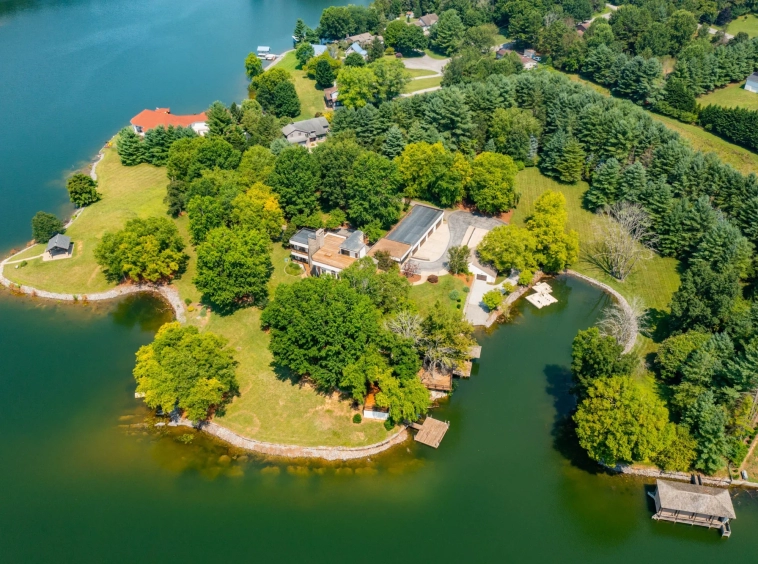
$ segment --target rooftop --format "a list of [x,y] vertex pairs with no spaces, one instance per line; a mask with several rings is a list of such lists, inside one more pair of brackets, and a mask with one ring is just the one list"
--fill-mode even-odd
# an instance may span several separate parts
[[362,231],[358,230],[351,233],[343,242],[340,247],[340,248],[345,250],[357,252],[361,250],[365,246],[364,239],[364,235]]
[[327,134],[329,129],[329,122],[323,117],[316,118],[294,122],[283,127],[282,131],[285,136],[288,136],[297,130],[305,133],[313,133],[319,136]]
[[364,56],[368,53],[367,52],[356,40],[349,48],[353,50],[355,52],[363,56]]
[[312,45],[314,52],[314,56],[319,56],[325,53],[329,53],[326,45],[322,45],[312,44]]
[[407,244],[393,241],[383,238],[378,241],[371,249],[369,252],[369,256],[375,256],[376,252],[383,251],[388,252],[393,259],[400,261],[406,254],[410,250],[411,246]]
[[440,18],[434,13],[430,13],[432,14],[427,14],[421,17],[413,23],[413,25],[429,27],[435,24]]
[[758,72],[753,72],[747,79],[747,81],[753,82],[754,81],[758,81]]
[[317,262],[335,268],[344,269],[350,266],[357,259],[340,253],[340,248],[345,239],[331,233],[326,233],[324,240],[324,245],[312,255],[313,262]]
[[401,243],[412,246],[419,242],[424,235],[443,215],[443,211],[439,209],[424,205],[415,205],[411,210],[387,235],[385,239]]
[[308,228],[301,228],[289,239],[290,243],[297,243],[308,247],[308,239],[315,239],[315,230]]
[[657,480],[657,489],[661,507],[665,509],[690,512],[719,517],[736,518],[732,501],[728,490],[724,489],[670,481]]
[[205,113],[185,115],[177,115],[171,114],[169,108],[157,108],[154,110],[145,109],[131,119],[131,124],[142,128],[145,132],[159,126],[188,127],[195,123],[208,121]]
[[59,234],[57,234],[52,238],[50,239],[46,247],[46,251],[50,251],[56,249],[60,249],[68,251],[71,243],[71,239],[67,236]]
[[257,52],[260,53],[264,52],[266,53],[270,52],[271,48],[268,46],[258,46],[257,48]]

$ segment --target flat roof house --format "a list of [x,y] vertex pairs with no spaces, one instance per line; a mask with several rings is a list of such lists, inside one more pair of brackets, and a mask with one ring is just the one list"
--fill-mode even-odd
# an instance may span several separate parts
[[425,35],[428,35],[431,27],[438,22],[439,18],[437,14],[431,13],[432,14],[427,14],[421,17],[417,20],[411,23],[416,26],[421,27]]
[[758,72],[755,72],[748,77],[744,88],[747,91],[755,93],[758,93]]
[[361,46],[359,42],[354,42],[348,48],[345,52],[345,57],[353,53],[357,53],[366,59],[368,55],[367,51]]
[[203,136],[208,132],[207,117],[204,112],[198,114],[182,115],[175,115],[170,113],[170,108],[157,108],[154,110],[144,110],[132,118],[130,122],[135,132],[142,136],[148,131],[159,126],[170,127],[168,126],[181,127],[190,127],[199,135]]
[[321,117],[294,122],[287,125],[282,128],[282,133],[289,142],[293,144],[299,144],[308,147],[314,146],[325,139],[329,132],[329,123],[326,118]]
[[432,233],[442,225],[444,213],[442,210],[425,205],[417,204],[410,211],[388,234],[374,245],[369,254],[374,257],[377,251],[387,251],[393,260],[403,263],[417,251],[427,240]]
[[729,537],[731,533],[730,520],[736,518],[732,501],[728,490],[724,489],[663,480],[658,479],[656,483],[656,492],[648,494],[655,500],[656,513],[651,517],[655,520],[661,520],[720,529],[723,536]]
[[322,228],[317,230],[304,228],[294,234],[289,241],[292,260],[309,265],[311,275],[330,274],[336,276],[343,270],[367,254],[363,231],[343,229],[333,232],[328,232]]

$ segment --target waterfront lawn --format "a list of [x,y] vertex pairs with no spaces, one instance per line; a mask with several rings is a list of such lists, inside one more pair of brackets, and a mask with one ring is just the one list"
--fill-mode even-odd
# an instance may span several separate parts
[[415,92],[426,89],[441,86],[442,76],[432,76],[434,77],[423,78],[412,80],[405,86],[404,93],[410,93]]
[[276,66],[286,70],[292,74],[295,86],[301,105],[301,112],[297,119],[309,119],[314,117],[317,112],[324,113],[326,109],[324,102],[323,91],[316,88],[315,81],[308,78],[306,72],[297,67],[299,65],[294,51],[289,51]]
[[144,164],[133,167],[122,167],[115,149],[104,149],[105,157],[98,165],[99,189],[103,195],[102,200],[86,208],[68,229],[66,233],[75,245],[73,258],[47,262],[34,258],[25,268],[14,269],[12,264],[5,269],[5,276],[14,282],[54,292],[84,294],[106,291],[116,285],[106,280],[95,260],[94,249],[105,232],[121,228],[130,219],[139,217],[164,216],[167,210],[163,201],[167,182],[165,168]]
[[[418,285],[412,286],[410,292],[410,298],[416,306],[419,313],[423,316],[430,312],[436,301],[440,301],[444,305],[451,310],[455,310],[462,315],[463,304],[465,303],[466,295],[463,291],[463,287],[466,285],[462,279],[458,277],[450,275],[440,276],[437,284],[432,284],[428,282]],[[461,309],[456,308],[457,303],[450,299],[449,295],[452,290],[456,290],[460,294],[461,300]]]
[[576,271],[601,281],[612,287],[628,299],[638,296],[648,308],[667,310],[670,299],[679,286],[678,263],[676,259],[662,257],[656,254],[649,260],[640,261],[625,281],[620,282],[606,274],[583,258],[583,251],[596,239],[594,227],[599,219],[592,213],[582,207],[583,194],[588,188],[588,183],[582,182],[573,185],[561,184],[541,174],[538,169],[531,167],[520,171],[516,178],[516,187],[522,196],[510,222],[515,225],[522,225],[533,209],[534,203],[541,194],[548,190],[561,191],[567,199],[568,227],[578,232],[580,241],[580,260],[571,267]]
[[755,111],[758,110],[758,93],[750,92],[744,89],[745,81],[728,85],[698,98],[698,102],[701,106],[716,105],[732,108],[737,107]]
[[741,32],[744,32],[748,34],[750,38],[758,37],[758,17],[752,14],[739,17],[729,23],[726,28],[726,32],[732,35],[736,35]]

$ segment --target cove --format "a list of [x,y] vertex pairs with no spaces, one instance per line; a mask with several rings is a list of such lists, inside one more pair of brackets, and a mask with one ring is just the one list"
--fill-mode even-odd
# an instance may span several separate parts
[[[0,305],[7,314],[0,318],[0,393],[5,405],[0,473],[4,489],[0,504],[0,541],[6,562],[76,562],[192,561],[228,558],[262,561],[363,562],[379,557],[399,561],[430,559],[435,561],[630,562],[710,561],[753,562],[758,543],[752,532],[758,524],[758,503],[753,492],[735,491],[736,519],[732,539],[722,541],[717,532],[653,522],[643,480],[607,475],[582,458],[562,421],[574,405],[568,392],[571,341],[577,330],[590,326],[610,298],[580,280],[562,277],[552,282],[559,303],[541,311],[520,300],[511,323],[478,335],[484,350],[478,369],[433,415],[452,423],[439,451],[409,443],[368,461],[328,464],[310,460],[278,460],[246,455],[198,433],[187,446],[176,439],[187,430],[153,433],[138,425],[149,415],[133,397],[132,355],[171,314],[152,296],[131,296],[118,302],[93,306],[52,304],[1,294]],[[65,346],[51,346],[50,335],[65,335]]]

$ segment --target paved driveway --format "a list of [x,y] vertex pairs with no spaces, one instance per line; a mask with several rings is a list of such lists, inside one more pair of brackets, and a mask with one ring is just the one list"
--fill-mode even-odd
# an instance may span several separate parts
[[469,226],[472,226],[488,230],[504,224],[501,220],[494,218],[478,215],[463,211],[456,211],[447,216],[448,227],[450,232],[450,236],[447,247],[441,257],[434,261],[414,261],[418,266],[418,272],[421,273],[437,272],[446,268],[448,261],[447,251],[450,247],[460,245]]
[[428,70],[441,75],[443,69],[451,59],[435,59],[426,55],[422,57],[416,57],[404,58],[403,61],[407,69],[417,69]]

